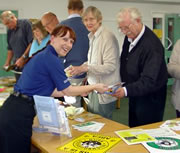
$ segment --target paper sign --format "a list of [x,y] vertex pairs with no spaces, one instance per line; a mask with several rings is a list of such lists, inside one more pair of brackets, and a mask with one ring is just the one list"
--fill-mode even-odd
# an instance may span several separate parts
[[120,138],[117,138],[109,136],[105,136],[97,134],[90,133],[86,133],[81,136],[73,140],[65,145],[56,149],[59,151],[64,151],[70,153],[104,153],[121,140]]

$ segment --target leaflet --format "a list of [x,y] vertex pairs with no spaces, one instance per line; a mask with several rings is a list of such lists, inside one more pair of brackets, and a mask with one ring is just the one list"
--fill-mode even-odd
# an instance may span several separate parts
[[110,137],[112,136],[106,136],[98,134],[88,133],[86,133],[81,136],[76,138],[63,146],[58,147],[57,150],[60,151],[64,151],[70,153],[104,153],[121,140],[120,138]]
[[180,121],[176,120],[168,120],[164,122],[160,127],[165,127],[169,128],[173,130],[179,131],[180,129]]
[[128,145],[139,144],[139,143],[146,142],[155,141],[156,139],[151,136],[144,131],[145,130],[139,129],[132,129],[130,130],[125,130],[115,131],[115,133],[125,141]]
[[71,74],[70,73],[69,69],[73,66],[71,65],[69,66],[65,69],[64,70],[66,74],[66,76],[67,76],[69,80],[78,78],[80,76],[86,74],[84,72],[77,75],[73,75]]
[[180,138],[176,136],[167,136],[165,137],[155,137],[157,140],[154,142],[152,142],[142,143],[147,150],[151,153],[180,153]]
[[151,136],[154,137],[159,137],[174,136],[178,136],[176,133],[168,128],[154,128],[156,129],[152,129],[144,130],[144,132],[145,132]]
[[[120,89],[118,88],[122,87],[122,83],[116,83],[118,84],[110,85],[108,86],[108,90],[102,94],[107,94],[110,95],[111,95],[116,93],[117,89]],[[95,90],[96,93],[99,94],[100,94],[102,93],[99,93],[99,92]]]
[[170,129],[166,127],[164,128],[160,128],[144,130],[147,133],[152,136],[157,140],[153,142],[141,143],[143,144],[145,148],[147,148],[150,153],[179,153],[180,151],[180,136]]
[[106,123],[102,123],[94,121],[90,121],[88,122],[82,123],[74,125],[72,125],[73,128],[78,130],[81,131],[97,132],[99,132],[105,124]]
[[117,84],[108,86],[109,90],[108,88],[108,92],[107,90],[104,94],[111,94],[109,95],[115,94],[116,90],[121,87],[121,83],[119,83]]

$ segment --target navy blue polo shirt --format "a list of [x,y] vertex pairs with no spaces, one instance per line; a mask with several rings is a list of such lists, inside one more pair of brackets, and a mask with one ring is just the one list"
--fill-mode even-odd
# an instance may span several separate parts
[[25,66],[23,70],[23,72],[20,78],[16,84],[14,88],[14,90],[27,95],[30,96],[37,95],[46,96],[50,96],[56,87],[58,91],[60,91],[70,86],[70,83],[67,78],[64,71],[64,67],[62,61],[58,56],[58,55],[53,47],[54,46],[48,45],[44,50],[33,57],[32,58]]

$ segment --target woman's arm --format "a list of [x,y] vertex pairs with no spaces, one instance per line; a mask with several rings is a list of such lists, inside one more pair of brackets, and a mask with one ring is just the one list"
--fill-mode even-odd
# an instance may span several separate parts
[[78,86],[71,86],[71,85],[67,88],[61,91],[57,91],[57,89],[55,89],[51,96],[56,97],[61,97],[66,95],[67,96],[76,96],[91,92],[91,91],[95,90],[100,93],[103,93],[108,90],[108,86],[107,86],[103,84],[94,84],[94,85]]

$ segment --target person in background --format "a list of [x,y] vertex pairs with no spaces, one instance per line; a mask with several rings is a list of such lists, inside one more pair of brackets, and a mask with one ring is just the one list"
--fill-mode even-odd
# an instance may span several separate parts
[[31,46],[29,53],[29,57],[31,56],[39,50],[40,50],[45,47],[50,38],[50,36],[47,31],[46,31],[42,25],[40,20],[37,20],[36,22],[32,24],[32,30],[34,35],[34,39]]
[[[83,21],[85,25],[90,32],[88,36],[90,41],[90,45],[88,53],[88,61],[84,63],[80,66],[72,66],[69,70],[69,72],[73,75],[81,74],[82,73],[87,72],[88,74],[88,83],[91,85],[97,83],[104,83],[108,85],[113,85],[120,82],[119,69],[119,47],[118,42],[115,36],[115,35],[102,25],[102,15],[100,11],[100,10],[93,6],[91,6],[87,8],[83,14]],[[88,104],[88,111],[98,114],[102,115],[102,116],[107,118],[112,119],[112,113],[115,108],[116,104],[117,98],[110,96],[112,95],[104,94],[98,94],[97,92],[93,92],[89,94],[89,98],[90,102]]]
[[[65,20],[60,22],[60,24],[69,26],[69,27],[73,29],[76,34],[76,41],[73,46],[71,52],[70,52],[66,55],[65,60],[64,67],[66,68],[70,66],[70,65],[77,66],[81,65],[82,64],[87,61],[87,57],[89,46],[88,31],[82,21],[81,14],[82,16],[84,6],[82,0],[69,0],[68,5],[68,15],[69,13],[68,19]],[[73,77],[70,81],[72,85],[81,85],[84,80],[86,76],[86,73],[83,73],[83,74],[76,76]],[[79,96],[75,98],[76,102],[76,103],[72,105],[79,107],[81,106],[81,97]]]
[[[22,69],[24,65],[29,53],[29,49],[31,45],[32,39],[33,41],[33,36],[32,32],[31,25],[30,21],[25,19],[17,19],[15,15],[10,11],[4,11],[1,15],[1,20],[4,25],[8,28],[7,35],[7,37],[8,49],[6,63],[5,61],[4,67],[11,65],[11,61],[13,61],[18,68]],[[15,74],[16,80],[18,80],[20,76],[20,74]]]
[[44,27],[49,33],[50,35],[54,29],[59,23],[59,21],[57,17],[54,13],[50,12],[46,12],[46,14],[45,12],[41,18],[41,22]]
[[7,98],[2,107],[0,107],[0,153],[16,153],[14,152],[23,153],[30,153],[33,120],[35,116],[35,111],[34,104],[33,95],[60,97],[66,95],[71,96],[75,96],[83,94],[96,90],[101,93],[103,93],[108,90],[107,86],[102,84],[98,84],[83,86],[71,86],[66,76],[64,71],[63,64],[58,56],[65,56],[71,49],[75,40],[75,34],[72,29],[66,26],[61,26],[56,27],[51,34],[50,43],[45,49],[34,56],[25,66],[22,74],[20,78],[14,87],[14,92]]
[[125,36],[124,43],[123,41],[122,51],[120,59],[120,72],[121,78],[124,83],[123,87],[118,89],[114,95],[115,96],[120,98],[125,97],[129,97],[129,126],[132,127],[158,122],[163,120],[163,115],[165,106],[166,98],[167,81],[168,77],[167,69],[165,61],[164,52],[164,48],[159,39],[149,28],[142,23],[142,18],[141,14],[137,8],[124,8],[119,11],[117,19],[118,23],[118,28]]
[[171,100],[173,104],[176,111],[176,116],[179,117],[180,117],[180,40],[177,40],[177,41],[173,49],[169,62],[167,66],[168,66],[168,71],[170,75],[174,78],[175,78],[172,88],[172,93]]

